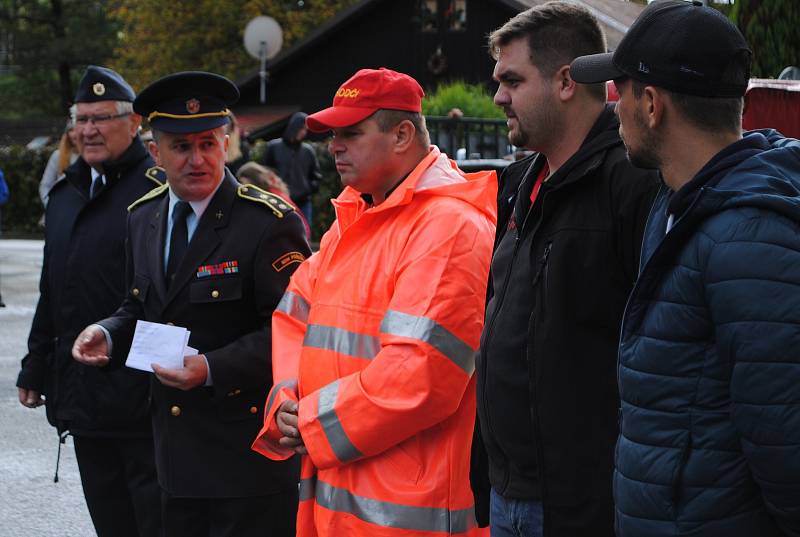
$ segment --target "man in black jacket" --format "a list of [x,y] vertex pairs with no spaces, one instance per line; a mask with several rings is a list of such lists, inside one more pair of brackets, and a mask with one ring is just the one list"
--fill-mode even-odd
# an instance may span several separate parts
[[282,180],[286,181],[292,199],[302,211],[309,225],[312,226],[312,196],[318,191],[321,175],[317,158],[312,146],[304,142],[307,132],[305,125],[307,114],[300,111],[292,115],[283,134],[282,138],[273,140],[268,143],[262,160],[263,164],[275,169]]
[[45,244],[39,298],[28,341],[28,349],[17,383],[20,402],[31,409],[46,403],[47,418],[63,438],[69,432],[74,438],[75,451],[88,508],[99,537],[160,536],[159,492],[156,478],[148,404],[148,375],[134,370],[103,371],[76,363],[71,356],[72,341],[85,326],[114,312],[125,296],[125,230],[128,205],[160,183],[154,163],[136,132],[142,118],[132,112],[133,90],[115,71],[90,65],[81,81],[76,96],[76,125],[82,144],[81,157],[65,171],[66,178],[53,187],[47,207]]
[[[477,364],[480,437],[476,435],[473,476],[478,516],[485,523],[488,502],[492,536],[613,537],[613,512],[611,482],[618,401],[615,372],[618,331],[627,296],[636,277],[641,235],[657,185],[655,174],[635,169],[627,162],[612,107],[607,105],[605,85],[579,86],[570,78],[569,63],[578,55],[607,50],[604,37],[595,18],[584,7],[552,1],[519,14],[489,36],[489,45],[496,62],[493,75],[499,86],[494,100],[507,113],[510,142],[537,153],[508,167],[500,179],[497,232],[489,285],[485,325]],[[483,449],[488,456],[489,488],[482,478]]]
[[249,449],[263,422],[263,406],[272,383],[270,319],[294,271],[310,252],[301,218],[285,200],[250,185],[240,185],[223,165],[229,140],[225,134],[230,108],[240,94],[230,80],[212,73],[188,72],[165,76],[142,91],[134,103],[134,110],[148,117],[155,137],[149,149],[166,173],[167,183],[131,205],[128,230],[128,293],[118,312],[83,331],[76,340],[72,356],[87,364],[120,366],[127,355],[116,350],[131,340],[138,320],[178,325],[191,331],[188,344],[197,351],[183,358],[183,367],[170,368],[153,365],[152,417],[166,537],[253,537],[258,536],[293,537],[298,499],[299,461],[271,462]]

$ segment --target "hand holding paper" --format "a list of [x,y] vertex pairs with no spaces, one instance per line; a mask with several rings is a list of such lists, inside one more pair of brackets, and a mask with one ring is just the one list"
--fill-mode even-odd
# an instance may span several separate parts
[[126,363],[127,367],[153,372],[152,364],[157,364],[166,368],[182,368],[184,364],[184,355],[189,354],[196,354],[197,350],[186,346],[191,333],[186,328],[139,320],[136,325],[135,331]]
[[157,364],[153,364],[153,369],[158,380],[164,385],[183,390],[189,390],[195,387],[203,385],[207,379],[208,371],[207,361],[204,355],[198,355],[194,354],[185,356],[183,366],[179,368],[168,368],[162,367]]

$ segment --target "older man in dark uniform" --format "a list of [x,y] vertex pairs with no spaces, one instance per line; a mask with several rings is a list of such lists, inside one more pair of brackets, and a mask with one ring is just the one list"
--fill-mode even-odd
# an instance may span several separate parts
[[84,364],[101,365],[120,363],[126,356],[115,349],[131,340],[137,319],[172,324],[191,330],[188,344],[199,352],[184,358],[184,367],[170,370],[154,363],[152,414],[165,529],[168,536],[293,536],[297,503],[298,468],[292,464],[267,461],[248,449],[263,420],[263,404],[271,384],[270,318],[293,272],[310,252],[301,219],[284,200],[250,185],[240,185],[223,166],[228,142],[224,129],[229,119],[228,107],[238,98],[238,88],[225,78],[211,73],[189,72],[167,76],[145,89],[134,102],[134,109],[148,118],[155,134],[149,150],[166,172],[168,184],[151,192],[131,207],[128,236],[129,294],[117,313],[79,334],[72,355]]
[[152,435],[147,406],[149,382],[145,373],[127,369],[101,370],[78,364],[71,357],[72,341],[85,326],[114,312],[126,294],[125,267],[125,230],[128,206],[160,183],[154,163],[137,133],[142,118],[133,112],[134,92],[121,76],[108,68],[89,66],[76,93],[76,125],[83,147],[81,157],[66,170],[66,177],[52,188],[47,208],[45,244],[39,298],[28,342],[28,350],[17,383],[20,403],[31,408],[46,404],[48,421],[55,426],[63,442],[66,434],[72,434],[86,501],[99,537],[160,536],[159,492],[155,472]]

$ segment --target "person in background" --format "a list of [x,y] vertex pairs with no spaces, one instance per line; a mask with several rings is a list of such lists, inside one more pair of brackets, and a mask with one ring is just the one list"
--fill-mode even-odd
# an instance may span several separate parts
[[489,49],[496,61],[493,77],[499,85],[493,100],[508,116],[509,142],[535,153],[506,167],[500,179],[497,228],[486,309],[486,320],[477,361],[477,384],[480,437],[476,437],[473,481],[480,523],[490,522],[493,537],[614,537],[611,483],[619,401],[616,380],[616,359],[619,328],[626,300],[636,278],[642,231],[659,183],[655,173],[635,168],[627,161],[613,106],[606,103],[606,85],[577,85],[570,75],[570,62],[579,55],[606,51],[606,41],[597,19],[585,8],[569,2],[547,2],[520,13],[489,35]]
[[308,223],[312,224],[312,196],[318,191],[321,175],[317,158],[313,148],[310,144],[303,142],[307,134],[305,123],[307,115],[300,111],[291,116],[282,138],[268,141],[261,163],[276,170],[278,174],[288,185],[292,201],[300,208]]
[[[46,211],[45,243],[39,297],[28,340],[28,353],[23,359],[17,382],[19,402],[30,409],[46,404],[46,415],[63,442],[68,433],[72,436],[86,502],[98,537],[155,537],[161,535],[160,498],[155,469],[152,431],[149,418],[149,381],[145,373],[127,368],[103,371],[81,365],[71,359],[71,342],[87,324],[114,313],[125,295],[125,232],[129,205],[160,183],[153,162],[137,133],[142,118],[133,112],[134,91],[118,73],[103,67],[89,66],[81,79],[75,97],[76,106],[75,127],[82,150],[81,157],[65,170],[65,177],[51,188]],[[118,352],[128,352],[122,343]]]
[[236,175],[238,180],[243,184],[252,184],[257,186],[280,197],[294,208],[302,219],[306,230],[307,237],[310,237],[310,229],[309,224],[300,210],[291,199],[288,187],[284,181],[271,169],[251,161],[242,165],[239,169]]
[[58,147],[51,155],[43,173],[39,186],[39,196],[45,208],[47,205],[49,193],[55,183],[62,178],[66,168],[76,161],[80,154],[80,136],[78,132],[75,128],[74,120],[76,105],[73,105],[70,109],[70,117],[67,121],[65,130],[60,139]]
[[345,188],[333,202],[338,216],[315,255],[299,267],[272,318],[274,387],[268,398],[263,428],[252,448],[272,460],[283,460],[302,454],[298,537],[477,536],[468,471],[475,407],[474,357],[483,320],[483,308],[495,218],[496,174],[492,170],[467,175],[431,143],[421,110],[422,88],[409,75],[386,69],[361,69],[338,89],[331,107],[307,117],[308,127],[316,132],[335,132],[329,147]]
[[[2,170],[0,170],[0,208],[7,203],[10,196],[9,190]],[[2,236],[2,210],[0,210],[0,236]],[[0,292],[0,308],[5,307],[6,306],[2,299],[2,295]]]
[[620,335],[618,375],[621,401],[614,481],[617,536],[782,537],[800,536],[800,142],[770,129],[742,133],[742,109],[749,81],[752,52],[738,28],[715,8],[678,0],[654,2],[642,11],[614,52],[577,58],[570,67],[575,81],[595,84],[614,79],[619,92],[617,111],[629,160],[636,166],[659,171],[663,181],[645,230],[639,276],[628,303]]
[[230,116],[230,123],[226,126],[227,134],[229,138],[228,148],[225,161],[226,166],[235,177],[239,168],[250,160],[250,148],[242,130],[234,115],[231,111]]

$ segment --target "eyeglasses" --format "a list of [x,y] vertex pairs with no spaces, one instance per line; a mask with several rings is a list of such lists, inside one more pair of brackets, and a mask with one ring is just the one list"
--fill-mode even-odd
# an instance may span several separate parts
[[112,120],[131,115],[130,111],[125,113],[117,114],[113,115],[109,114],[101,115],[79,115],[75,117],[75,124],[79,127],[83,127],[90,123],[99,126],[107,124]]

